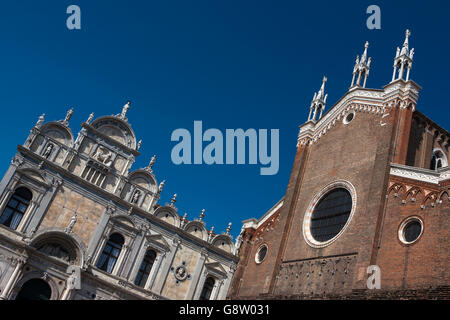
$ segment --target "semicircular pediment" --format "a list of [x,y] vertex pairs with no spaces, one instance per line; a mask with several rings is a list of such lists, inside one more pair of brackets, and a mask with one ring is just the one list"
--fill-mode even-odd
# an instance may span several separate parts
[[104,135],[110,138],[131,149],[136,149],[136,140],[135,135],[129,124],[123,120],[113,116],[105,116],[97,119],[92,123],[92,127],[93,127]]

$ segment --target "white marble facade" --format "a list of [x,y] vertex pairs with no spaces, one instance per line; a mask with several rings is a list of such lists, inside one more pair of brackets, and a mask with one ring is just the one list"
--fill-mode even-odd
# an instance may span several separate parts
[[41,116],[24,144],[20,146],[0,184],[0,299],[30,299],[36,293],[43,299],[59,300],[76,299],[225,299],[238,259],[238,250],[230,234],[230,226],[221,235],[208,231],[203,220],[204,212],[196,219],[189,220],[179,215],[175,206],[176,195],[168,205],[157,204],[166,181],[158,183],[153,171],[156,157],[151,158],[147,167],[136,170],[131,169],[143,141],[138,142],[126,116],[131,104],[127,103],[120,114],[100,117],[94,120],[94,114],[90,115],[75,140],[68,124],[74,110],[69,110],[64,120],[45,122],[45,115]]

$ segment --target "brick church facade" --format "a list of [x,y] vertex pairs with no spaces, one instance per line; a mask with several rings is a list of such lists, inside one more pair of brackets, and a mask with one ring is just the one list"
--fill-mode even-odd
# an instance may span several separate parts
[[[392,81],[381,89],[366,89],[366,81],[369,74],[371,61],[367,54],[368,42],[361,57],[357,57],[350,89],[328,112],[324,113],[327,96],[325,92],[325,78],[319,92],[315,94],[310,109],[308,121],[300,127],[296,154],[285,195],[275,206],[259,219],[245,219],[240,237],[242,241],[239,253],[240,260],[228,294],[228,299],[281,299],[336,298],[340,299],[393,298],[450,298],[449,246],[450,231],[450,170],[448,166],[450,133],[417,110],[420,86],[409,78],[415,49],[409,49],[409,30],[402,48],[397,48]],[[373,273],[368,266],[379,266],[380,288],[369,289],[368,279]]]

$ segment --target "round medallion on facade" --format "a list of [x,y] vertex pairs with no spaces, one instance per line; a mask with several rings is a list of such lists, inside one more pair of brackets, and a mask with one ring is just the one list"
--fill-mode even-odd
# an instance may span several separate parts
[[334,242],[345,230],[348,226],[354,214],[357,199],[355,187],[347,181],[340,180],[331,183],[324,188],[314,197],[309,205],[304,217],[303,224],[303,235],[305,240],[311,247],[318,248],[327,246]]
[[183,260],[182,264],[176,267],[172,267],[171,269],[173,272],[174,276],[176,280],[176,285],[179,285],[179,283],[191,278],[191,276],[188,272],[186,266],[186,262],[184,261]]
[[268,247],[266,244],[263,244],[263,245],[259,247],[255,256],[255,262],[258,264],[262,263],[267,255]]
[[401,242],[407,245],[413,244],[415,242],[419,239],[423,232],[423,223],[421,219],[418,217],[414,216],[408,218],[402,222],[399,228],[398,235]]

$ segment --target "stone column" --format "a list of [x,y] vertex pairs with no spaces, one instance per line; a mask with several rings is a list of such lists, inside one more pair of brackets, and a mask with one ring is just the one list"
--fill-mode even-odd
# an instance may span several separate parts
[[208,251],[204,248],[202,248],[201,253],[194,270],[190,285],[187,291],[185,296],[185,300],[192,300],[198,284],[200,276],[203,270],[203,268],[205,261],[208,256]]
[[155,283],[153,291],[158,294],[161,294],[164,285],[167,277],[168,275],[173,262],[174,258],[181,243],[181,240],[178,235],[175,235],[172,241],[170,252],[169,252],[164,264],[161,269],[159,277]]
[[393,74],[392,77],[392,81],[391,81],[392,83],[395,79],[396,72],[397,70],[397,66],[394,66]]
[[55,179],[52,184],[53,188],[47,191],[44,196],[40,198],[39,202],[36,207],[34,214],[30,216],[24,224],[22,228],[23,232],[29,234],[33,233],[37,229],[47,210],[47,209],[63,182],[62,180]]
[[148,290],[152,290],[151,289],[155,281],[156,275],[157,275],[161,265],[165,258],[166,254],[166,252],[162,252],[158,254],[155,260],[148,278],[146,283],[144,287],[144,289]]
[[111,216],[116,210],[113,206],[108,206],[104,211],[96,228],[91,238],[86,253],[87,257],[84,268],[88,268],[88,264],[96,262],[96,257],[99,246],[103,244],[103,242],[108,241],[104,239],[106,238],[105,231],[108,223]]
[[198,283],[194,296],[192,300],[199,300],[201,293],[203,289],[204,284],[206,280],[207,276],[206,272],[202,272],[199,280]]
[[12,179],[10,184],[6,189],[4,193],[3,197],[0,204],[0,214],[2,214],[10,198],[13,193],[18,181],[17,177],[16,177]]
[[133,244],[131,250],[129,257],[121,273],[123,277],[128,278],[130,281],[134,279],[133,274],[135,275],[140,266],[140,262],[145,254],[146,249],[144,246],[144,250],[141,250],[144,240],[144,235],[142,231],[135,239]]
[[[0,183],[0,194],[3,194],[4,191],[10,183],[15,174],[17,169],[23,161],[23,160],[20,159],[16,157],[14,157],[11,162],[11,164],[2,179]],[[6,198],[5,197],[4,195],[2,199]]]
[[217,298],[222,287],[223,287],[224,282],[223,278],[222,280],[216,280],[213,291],[212,292],[210,298],[210,300],[217,300]]
[[36,151],[36,154],[41,155],[41,154],[43,150],[45,145],[46,147],[48,140],[48,138],[44,136],[43,135],[43,140],[41,144],[41,146],[40,144]]
[[17,229],[18,232],[23,232],[24,230],[24,228],[33,215],[36,208],[38,204],[38,201],[31,200],[30,204],[24,215],[21,220],[21,221],[18,226]]
[[227,277],[224,281],[222,286],[217,296],[217,300],[225,300],[227,295],[228,291],[230,285],[235,271],[236,271],[236,267],[234,266],[232,267],[230,267],[230,271],[227,273]]
[[72,265],[68,267],[67,272],[71,274],[70,275],[66,281],[66,286],[60,298],[60,300],[71,300],[75,291],[81,289],[81,270],[79,266],[75,265]]
[[12,260],[14,266],[15,264],[15,268],[11,276],[2,293],[0,296],[0,300],[8,300],[8,296],[10,295],[12,289],[16,284],[22,273],[24,264],[27,262],[24,258],[13,258]]
[[120,276],[124,266],[124,262],[126,261],[127,256],[129,253],[131,248],[130,243],[131,240],[130,239],[126,239],[126,241],[123,245],[121,251],[114,267],[112,271],[112,274],[115,275]]

